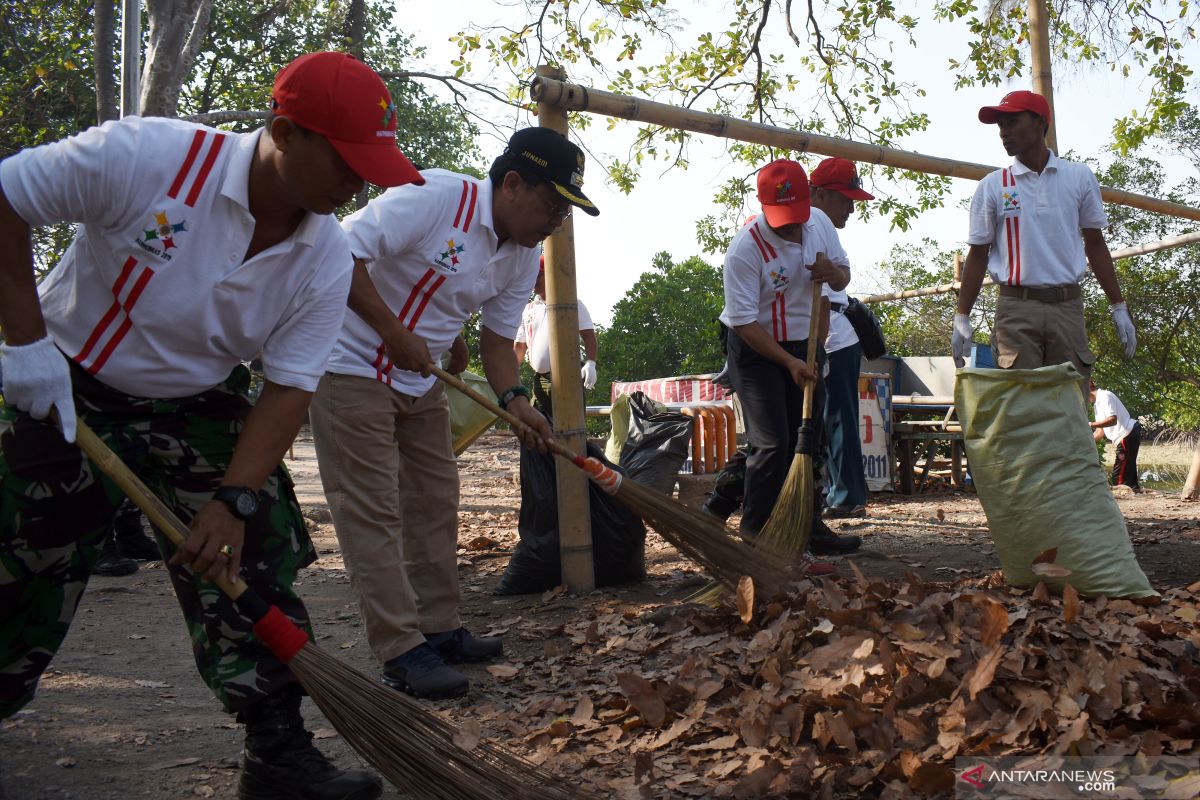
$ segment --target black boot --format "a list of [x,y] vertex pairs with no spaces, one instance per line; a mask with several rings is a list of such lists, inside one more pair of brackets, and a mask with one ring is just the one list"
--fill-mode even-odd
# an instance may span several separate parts
[[128,509],[125,505],[119,510],[114,525],[116,542],[123,556],[138,561],[156,561],[163,559],[156,542],[145,533],[142,522],[142,514],[140,510],[127,501]]
[[238,800],[373,800],[382,794],[382,785],[378,777],[361,770],[342,771],[329,762],[311,742],[312,734],[305,730],[300,711],[302,689],[292,684],[268,696],[239,714],[239,720],[246,724],[245,752],[238,790]]
[[124,576],[136,572],[138,568],[136,561],[126,557],[122,554],[116,543],[114,535],[110,532],[106,537],[103,545],[100,558],[92,569],[94,574],[105,576]]

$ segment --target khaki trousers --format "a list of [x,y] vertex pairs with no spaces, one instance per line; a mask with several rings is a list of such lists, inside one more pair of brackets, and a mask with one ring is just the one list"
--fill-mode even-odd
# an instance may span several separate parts
[[311,405],[310,414],[322,483],[373,654],[382,664],[425,642],[425,635],[456,629],[461,625],[459,614],[460,594],[456,560],[459,477],[452,446],[448,401],[440,381],[423,397],[406,396],[371,378],[327,373],[321,380]]
[[992,338],[993,352],[997,366],[1004,369],[1031,369],[1071,362],[1084,378],[1085,388],[1095,359],[1088,342],[1082,299],[1077,298],[1060,302],[1044,302],[1039,300],[1008,296],[998,295]]

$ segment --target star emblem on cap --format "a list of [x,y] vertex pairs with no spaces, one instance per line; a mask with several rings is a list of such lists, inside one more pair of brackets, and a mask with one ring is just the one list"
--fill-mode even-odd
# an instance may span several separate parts
[[786,180],[776,185],[777,194],[777,198],[782,199],[791,193],[792,185],[791,180]]
[[383,112],[383,117],[380,123],[380,127],[386,127],[395,116],[396,112],[396,108],[394,103],[388,101],[384,98],[379,98],[378,105]]

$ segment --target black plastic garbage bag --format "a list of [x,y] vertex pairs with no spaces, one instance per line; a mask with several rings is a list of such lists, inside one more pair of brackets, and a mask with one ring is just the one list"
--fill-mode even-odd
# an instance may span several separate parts
[[[556,478],[554,456],[522,448],[520,469],[522,500],[518,527],[520,540],[494,593],[499,596],[544,592],[561,584]],[[594,577],[596,586],[605,586],[641,580],[645,578],[644,555],[645,528],[640,519],[589,480],[589,495],[592,535]],[[587,454],[608,464],[599,448],[589,444]]]
[[634,392],[629,399],[630,416],[628,436],[620,454],[620,465],[626,475],[644,485],[664,493],[672,493],[679,470],[687,458],[694,418],[678,412],[657,410],[653,402],[641,392]]

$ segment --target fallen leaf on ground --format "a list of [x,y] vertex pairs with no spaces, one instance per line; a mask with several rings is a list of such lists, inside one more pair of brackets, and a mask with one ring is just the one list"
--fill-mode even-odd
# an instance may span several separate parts
[[739,578],[736,594],[736,604],[740,619],[744,624],[749,625],[753,618],[755,594],[753,581],[750,576],[744,575]]

